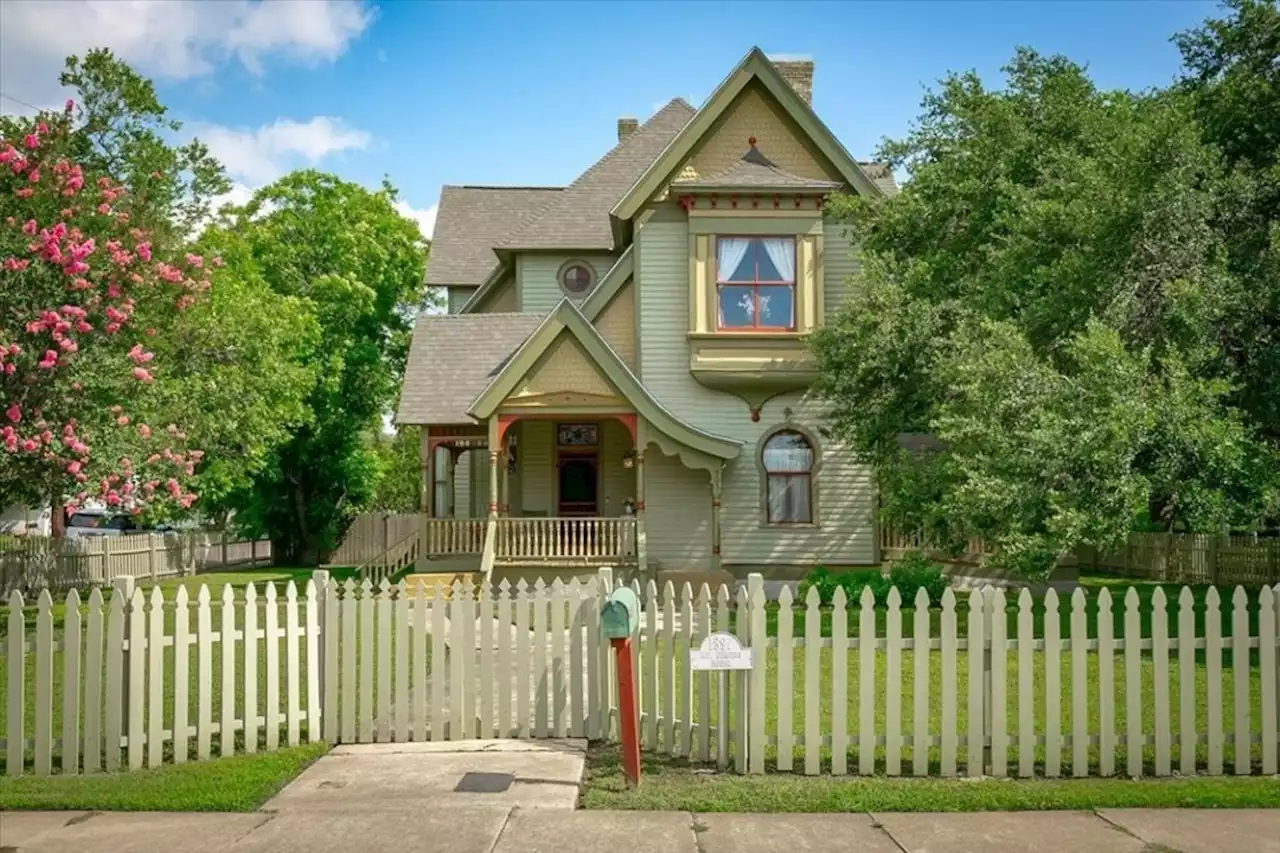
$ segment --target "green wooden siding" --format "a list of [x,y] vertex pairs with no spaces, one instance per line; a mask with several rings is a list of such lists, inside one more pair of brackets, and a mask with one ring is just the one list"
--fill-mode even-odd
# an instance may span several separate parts
[[[723,564],[777,564],[803,567],[821,561],[836,563],[871,563],[874,559],[873,489],[870,467],[857,464],[838,445],[823,446],[823,462],[815,497],[821,524],[813,528],[782,528],[762,526],[757,444],[765,431],[787,419],[783,409],[792,408],[792,421],[817,434],[822,410],[798,393],[775,398],[764,407],[759,422],[752,422],[747,404],[739,398],[701,386],[689,373],[688,316],[688,230],[684,223],[651,221],[638,229],[640,316],[639,361],[646,386],[665,407],[694,425],[743,441],[743,453],[725,467],[721,517]],[[651,519],[700,518],[703,506],[709,519],[710,494],[706,472],[689,472],[683,477],[659,463],[659,474],[646,478],[646,507]],[[685,542],[699,526],[669,534],[664,523],[650,524],[649,549],[663,564],[668,559],[694,559],[703,544]],[[832,280],[829,249],[825,282]],[[668,467],[683,468],[678,461],[671,459]],[[710,538],[708,525],[705,545],[709,554]]]
[[[520,297],[520,310],[524,312],[545,313],[555,307],[565,295],[560,286],[557,275],[561,267],[570,259],[586,261],[594,271],[596,284],[616,262],[616,255],[598,253],[525,253],[518,256],[517,261],[518,286]],[[591,292],[588,291],[577,298],[579,303]]]
[[837,222],[826,220],[824,230],[824,316],[830,318],[839,309],[851,287],[848,281],[850,275],[857,271],[859,265],[853,254],[853,248],[849,237],[844,234],[844,227]]
[[447,310],[449,314],[456,314],[460,313],[462,308],[475,292],[479,288],[471,287],[449,287],[447,297]]
[[[530,420],[520,423],[520,435],[517,446],[518,463],[520,468],[521,490],[520,514],[531,516],[555,516],[553,475],[554,437],[553,422],[545,420]],[[517,514],[513,505],[512,513]]]
[[663,570],[708,570],[712,569],[711,498],[709,474],[704,470],[686,468],[678,458],[667,457],[652,445],[646,450],[645,465],[647,552],[650,567]]

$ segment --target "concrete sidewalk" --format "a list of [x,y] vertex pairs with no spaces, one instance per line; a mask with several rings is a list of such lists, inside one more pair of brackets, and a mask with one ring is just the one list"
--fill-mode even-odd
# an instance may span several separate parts
[[345,853],[356,850],[377,853],[583,853],[614,849],[638,853],[772,853],[783,850],[817,853],[1087,853],[1280,853],[1280,810],[1101,810],[1094,812],[797,815],[579,811],[500,805],[467,805],[426,800],[417,808],[379,808],[366,802],[343,810],[282,804],[278,810],[244,814],[55,813],[0,812],[0,850],[10,853]]

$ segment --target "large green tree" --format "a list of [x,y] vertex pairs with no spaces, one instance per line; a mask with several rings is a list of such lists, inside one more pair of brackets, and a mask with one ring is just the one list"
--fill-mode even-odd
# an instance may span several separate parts
[[[1266,510],[1276,490],[1276,450],[1262,404],[1250,404],[1250,380],[1240,365],[1268,358],[1264,337],[1245,328],[1260,281],[1232,265],[1232,238],[1223,222],[1224,183],[1231,179],[1220,148],[1204,135],[1195,96],[1180,89],[1139,94],[1096,89],[1084,69],[1065,59],[1021,50],[1006,70],[1007,86],[991,90],[973,73],[951,75],[925,97],[923,113],[905,139],[885,144],[882,155],[911,175],[902,193],[886,201],[840,198],[831,207],[860,241],[863,263],[850,302],[814,340],[823,375],[818,388],[832,404],[831,429],[877,466],[885,517],[957,541],[978,532],[994,541],[1006,566],[1041,574],[1079,544],[1114,544],[1136,523],[1205,531],[1254,523]],[[912,433],[932,436],[928,442],[902,440]]]
[[371,439],[394,398],[406,355],[412,317],[427,298],[424,289],[425,242],[414,223],[394,211],[395,192],[388,184],[376,192],[316,171],[299,171],[257,192],[248,205],[231,211],[203,237],[241,278],[260,277],[275,293],[301,301],[315,321],[319,338],[306,364],[313,378],[307,395],[308,421],[292,430],[289,440],[272,453],[269,463],[237,499],[240,519],[269,533],[278,559],[310,565],[324,559],[339,539],[351,517],[372,500],[381,467]]

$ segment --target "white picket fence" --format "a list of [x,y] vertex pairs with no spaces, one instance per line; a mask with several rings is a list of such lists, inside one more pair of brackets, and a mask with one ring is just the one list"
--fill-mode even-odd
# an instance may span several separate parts
[[[1280,587],[1252,597],[1237,588],[1226,633],[1216,589],[1199,613],[1186,589],[1171,620],[1159,590],[1145,614],[1134,591],[1125,595],[1117,633],[1108,592],[1087,608],[1083,591],[1062,603],[1051,590],[1039,604],[1023,591],[1008,629],[1003,589],[945,594],[940,611],[918,596],[912,611],[892,596],[887,609],[876,610],[869,595],[851,608],[840,593],[827,614],[813,591],[800,609],[786,591],[772,614],[758,574],[739,590],[633,586],[645,605],[631,645],[639,677],[640,733],[644,749],[764,773],[767,759],[781,771],[931,775],[1115,775],[1156,775],[1277,773],[1277,603]],[[6,774],[96,771],[151,766],[321,739],[334,743],[488,738],[617,737],[616,673],[598,616],[613,573],[606,568],[587,580],[444,590],[330,581],[322,571],[299,594],[295,586],[233,589],[145,593],[120,580],[108,600],[95,588],[84,606],[74,590],[59,621],[47,589],[37,599],[33,638],[21,595],[11,595],[1,668],[5,697],[0,725]],[[729,675],[690,671],[687,651],[713,630],[731,630],[756,651],[755,671]]]

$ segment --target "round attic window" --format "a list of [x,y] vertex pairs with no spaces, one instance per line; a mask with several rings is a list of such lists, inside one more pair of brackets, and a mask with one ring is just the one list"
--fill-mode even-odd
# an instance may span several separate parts
[[562,266],[559,272],[559,281],[564,292],[571,296],[580,296],[590,289],[594,281],[594,271],[587,263],[577,260],[568,262]]

